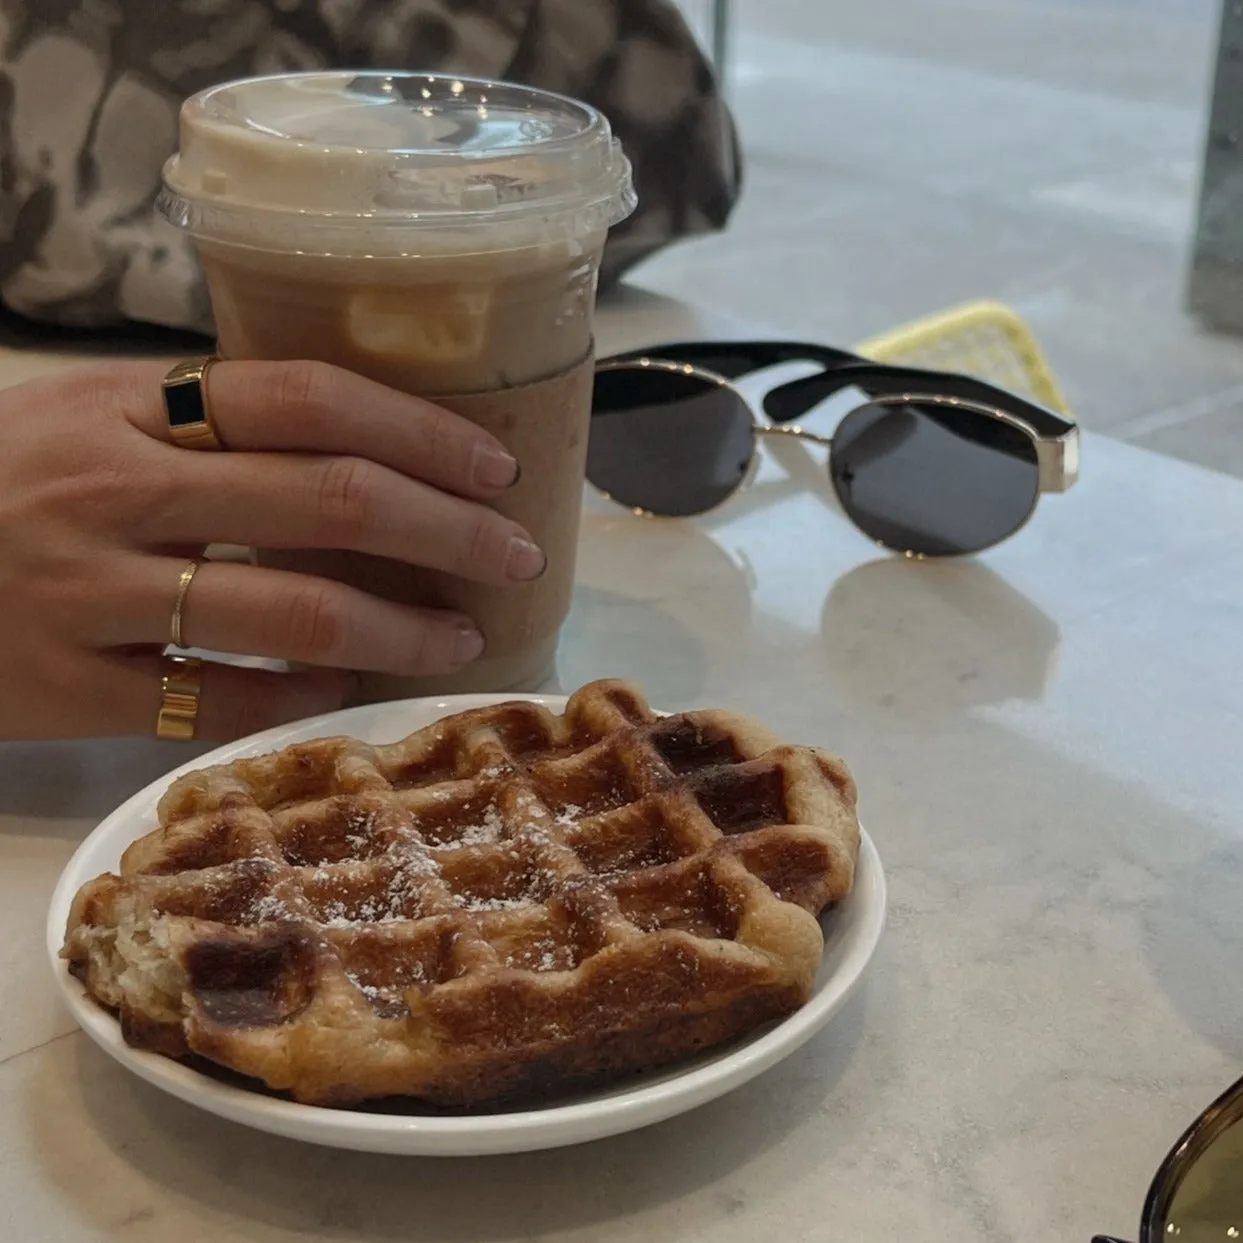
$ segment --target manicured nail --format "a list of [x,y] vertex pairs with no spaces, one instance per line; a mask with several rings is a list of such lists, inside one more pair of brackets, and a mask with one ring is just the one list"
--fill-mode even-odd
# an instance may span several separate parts
[[516,483],[520,475],[520,468],[517,460],[505,451],[486,445],[477,445],[474,451],[473,471],[475,483],[479,486],[490,489],[507,488]]
[[542,550],[530,540],[520,536],[513,536],[509,543],[506,564],[506,572],[510,578],[520,582],[527,582],[538,578],[545,572],[547,560]]
[[464,665],[473,661],[481,655],[485,646],[485,639],[481,632],[472,623],[462,623],[458,626],[453,651],[453,660],[456,665]]

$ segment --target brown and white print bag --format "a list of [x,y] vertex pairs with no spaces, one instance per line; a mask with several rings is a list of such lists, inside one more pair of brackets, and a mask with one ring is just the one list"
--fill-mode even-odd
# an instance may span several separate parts
[[11,310],[40,321],[97,328],[129,320],[211,331],[206,293],[189,244],[153,213],[161,166],[177,145],[177,112],[184,97],[215,83],[248,75],[336,66],[440,70],[525,83],[586,99],[607,114],[634,163],[641,208],[610,239],[601,279],[610,283],[638,260],[676,239],[722,228],[739,193],[735,132],[710,70],[672,0],[0,0],[0,300]]

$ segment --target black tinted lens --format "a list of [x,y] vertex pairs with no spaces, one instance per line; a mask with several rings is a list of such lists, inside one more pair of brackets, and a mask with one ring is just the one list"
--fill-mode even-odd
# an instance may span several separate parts
[[951,406],[872,404],[856,410],[844,419],[834,436],[831,469],[836,490],[849,516],[867,535],[896,550],[930,556],[978,552],[1015,532],[1032,512],[1040,489],[1036,445],[1024,432],[988,415]]
[[636,366],[598,371],[595,380],[586,476],[592,483],[621,504],[665,516],[685,516],[705,512],[727,499],[745,477],[755,447],[751,413],[736,392],[706,379],[683,372]]

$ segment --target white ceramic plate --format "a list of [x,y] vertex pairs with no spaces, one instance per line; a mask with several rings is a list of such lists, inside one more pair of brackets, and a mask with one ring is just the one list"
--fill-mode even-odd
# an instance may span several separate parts
[[[187,1102],[234,1121],[283,1136],[345,1149],[400,1154],[460,1156],[535,1150],[583,1142],[649,1125],[701,1105],[743,1084],[795,1051],[838,1011],[861,976],[879,940],[885,918],[886,890],[881,863],[871,839],[864,832],[855,886],[849,898],[823,919],[827,947],[811,1001],[790,1017],[720,1051],[664,1071],[633,1079],[616,1089],[568,1098],[548,1108],[470,1116],[411,1116],[309,1107],[224,1083],[164,1057],[130,1048],[122,1039],[117,1021],[90,1001],[58,956],[72,899],[81,884],[117,866],[123,849],[156,825],[156,801],[173,778],[204,765],[268,751],[318,736],[348,734],[375,743],[389,742],[453,712],[510,700],[516,696],[472,695],[364,706],[310,719],[255,735],[195,760],[140,791],[105,819],[78,848],[63,873],[52,898],[47,927],[47,950],[66,1001],[83,1030],[107,1053],[145,1080]],[[530,696],[559,712],[567,700],[561,696]]]

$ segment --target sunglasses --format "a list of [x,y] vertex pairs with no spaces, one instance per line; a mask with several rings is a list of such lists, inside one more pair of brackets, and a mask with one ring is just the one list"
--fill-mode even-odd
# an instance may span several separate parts
[[[725,503],[747,483],[756,466],[760,437],[789,436],[827,448],[831,484],[846,515],[868,538],[893,551],[916,557],[967,555],[982,551],[1018,532],[1032,516],[1041,492],[1065,492],[1079,478],[1078,426],[1038,404],[972,377],[876,363],[832,347],[776,342],[688,342],[601,360],[596,369],[586,476],[599,491],[636,512],[652,516],[685,517],[706,513]],[[816,364],[819,371],[771,389],[763,399],[764,422],[733,382],[754,372],[793,362]],[[867,399],[845,415],[830,438],[791,425],[834,394],[856,388]]]
[[[1228,1243],[1243,1236],[1243,1080],[1239,1081],[1197,1118],[1163,1161],[1149,1190],[1142,1213],[1138,1243],[1159,1243],[1176,1238],[1180,1243]],[[1093,1243],[1121,1243],[1107,1236],[1097,1236]]]

